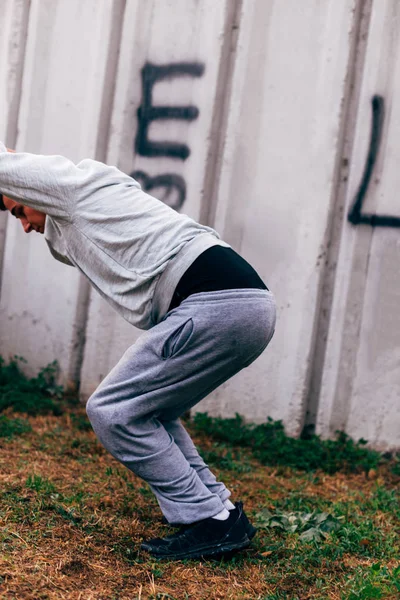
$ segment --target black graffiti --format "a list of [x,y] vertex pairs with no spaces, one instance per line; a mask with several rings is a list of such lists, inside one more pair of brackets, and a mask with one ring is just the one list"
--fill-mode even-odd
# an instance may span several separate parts
[[375,94],[372,99],[372,122],[369,149],[362,179],[352,207],[348,215],[348,221],[354,225],[364,224],[374,227],[400,227],[400,217],[385,215],[370,214],[362,212],[363,203],[365,199],[376,162],[382,138],[385,111],[384,108],[384,98]]
[[197,119],[200,110],[195,106],[154,106],[152,102],[153,85],[162,80],[188,76],[193,77],[201,77],[206,69],[202,63],[192,63],[182,62],[163,65],[158,65],[146,63],[141,71],[142,81],[142,102],[137,112],[138,116],[138,129],[135,141],[135,150],[137,154],[148,157],[168,157],[186,160],[190,154],[190,148],[185,144],[167,141],[153,141],[148,138],[150,124],[154,121],[169,119],[191,121]]
[[134,171],[130,176],[139,181],[145,191],[149,192],[157,188],[165,188],[164,196],[159,196],[157,197],[169,206],[177,211],[181,209],[186,197],[186,184],[184,179],[180,175],[169,173],[158,175],[154,177],[151,177],[143,171]]

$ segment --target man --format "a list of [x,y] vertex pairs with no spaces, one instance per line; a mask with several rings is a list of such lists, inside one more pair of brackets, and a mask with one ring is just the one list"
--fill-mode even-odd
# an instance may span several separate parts
[[114,457],[150,485],[167,522],[184,526],[175,535],[144,541],[142,548],[157,557],[176,559],[215,555],[247,547],[256,531],[245,515],[241,502],[231,503],[229,490],[216,479],[201,458],[179,418],[218,386],[253,361],[269,343],[275,328],[275,305],[273,297],[252,267],[219,238],[214,230],[177,213],[142,190],[137,182],[117,169],[89,159],[76,164],[61,156],[44,156],[25,153],[10,153],[0,142],[0,179],[1,207],[20,220],[25,232],[35,231],[44,235],[50,251],[55,258],[79,269],[92,285],[128,322],[147,331],[125,354],[87,402],[87,413],[98,438]]

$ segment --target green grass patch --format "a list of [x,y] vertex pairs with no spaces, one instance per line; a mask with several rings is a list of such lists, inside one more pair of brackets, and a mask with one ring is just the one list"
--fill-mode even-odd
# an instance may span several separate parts
[[41,475],[31,475],[27,478],[26,485],[27,488],[39,493],[46,495],[49,494],[54,494],[56,491],[55,485],[49,480],[40,476]]
[[18,436],[31,431],[31,427],[30,423],[26,419],[18,418],[11,418],[5,415],[0,415],[0,438],[6,438],[10,439],[14,437],[14,436]]
[[328,473],[332,474],[338,471],[353,472],[368,471],[377,467],[381,459],[381,453],[366,448],[366,441],[361,439],[357,443],[343,432],[338,432],[335,440],[322,440],[318,435],[312,435],[305,439],[298,439],[287,436],[281,421],[274,421],[269,417],[267,422],[259,425],[245,423],[243,418],[237,414],[234,418],[226,419],[210,417],[207,413],[195,413],[193,420],[193,424],[196,431],[205,433],[218,441],[228,442],[232,445],[251,448],[253,455],[264,465],[290,467],[306,471],[313,471],[320,469]]
[[228,444],[215,442],[212,449],[207,449],[197,448],[203,459],[206,463],[218,469],[232,471],[241,474],[251,472],[252,466],[246,453],[239,449],[233,449]]
[[358,567],[355,573],[348,581],[346,585],[347,590],[342,597],[345,600],[370,600],[400,597],[400,566],[393,569],[389,569],[381,564],[377,563],[368,568]]
[[26,361],[20,357],[15,357],[7,365],[2,357],[0,357],[0,412],[10,408],[15,412],[24,413],[33,416],[41,414],[49,414],[60,415],[62,412],[61,400],[63,396],[63,389],[56,382],[56,378],[58,367],[55,361],[40,371],[37,376],[33,378],[27,378],[21,369],[21,365]]
[[400,455],[397,455],[394,459],[394,463],[392,466],[391,470],[393,474],[400,477]]

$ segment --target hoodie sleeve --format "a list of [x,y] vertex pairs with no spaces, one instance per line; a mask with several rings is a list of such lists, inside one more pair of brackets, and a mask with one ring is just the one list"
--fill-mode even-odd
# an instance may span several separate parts
[[71,211],[71,202],[76,192],[76,179],[75,175],[76,167],[70,160],[60,156],[46,156],[27,153],[8,152],[4,144],[0,142],[0,193],[24,205],[38,210],[50,216],[61,218],[68,218]]
[[0,141],[0,193],[22,204],[38,210],[52,217],[59,218],[71,219],[77,205],[81,200],[90,196],[95,200],[103,195],[110,186],[122,184],[140,189],[140,185],[130,177],[118,169],[90,159],[85,159],[76,165],[70,160],[61,156],[49,156],[26,153],[9,153],[4,145]]

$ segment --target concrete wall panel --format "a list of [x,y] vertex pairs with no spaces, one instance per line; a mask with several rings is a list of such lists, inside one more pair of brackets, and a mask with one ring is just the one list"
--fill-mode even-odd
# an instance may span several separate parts
[[253,264],[276,295],[278,308],[278,322],[275,336],[268,350],[250,367],[238,375],[200,405],[198,409],[223,414],[243,413],[251,420],[264,421],[268,416],[283,419],[290,433],[297,434],[301,431],[314,337],[314,322],[317,313],[321,272],[332,200],[334,192],[342,107],[348,71],[355,2],[279,1],[248,0],[244,2],[224,155],[216,209],[216,227],[227,241]]
[[[113,81],[107,81],[111,34],[115,19],[119,19],[124,3],[119,0],[88,0],[83,3],[78,0],[32,0],[27,39],[17,144],[17,149],[47,154],[54,153],[64,154],[75,160],[88,156],[95,156],[99,135],[99,121],[108,88]],[[74,269],[60,264],[50,257],[45,243],[37,234],[25,235],[19,223],[10,218],[4,261],[4,282],[0,307],[2,323],[0,342],[0,352],[7,356],[15,354],[25,356],[29,361],[29,368],[33,371],[55,359],[59,360],[64,382],[75,378],[81,337],[80,329],[87,298],[87,290]]]
[[10,145],[15,142],[16,128],[16,119],[19,109],[21,79],[25,47],[26,24],[29,12],[29,0],[3,0],[0,13],[0,25],[2,33],[0,42],[0,138]]
[[[216,99],[224,73],[224,67],[221,63],[225,44],[229,42],[236,2],[205,0],[174,0],[174,2],[129,0],[126,8],[108,156],[108,162],[119,166],[124,172],[132,174],[155,196],[196,219],[200,216],[202,205],[209,200],[203,197],[203,187],[207,158],[211,146],[216,143],[214,114]],[[93,295],[90,306],[85,357],[83,365],[81,388],[83,397],[88,396],[125,351],[137,338],[140,332],[125,322],[105,304],[99,296]],[[151,84],[152,106],[167,107],[167,118],[152,121],[145,136],[146,114],[151,102],[145,100],[144,76],[155,83]],[[160,185],[155,185],[158,177]],[[155,149],[154,142],[159,144]]]
[[[0,40],[0,138],[10,147],[14,146],[17,133],[17,123],[20,103],[21,83],[25,49],[26,29],[29,11],[29,0],[4,0],[1,5],[0,16],[0,31],[2,32]],[[7,213],[0,213],[0,286],[2,277],[2,269],[7,219]]]
[[[136,177],[145,189],[175,208],[211,226],[252,263],[278,298],[278,328],[269,349],[253,364],[201,403],[198,410],[229,416],[238,411],[250,420],[281,419],[294,436],[317,419],[317,432],[330,437],[338,428],[379,448],[400,448],[400,328],[399,311],[400,205],[398,201],[400,148],[397,133],[400,123],[400,7],[397,0],[285,0],[4,0],[0,12],[0,138],[13,148],[35,152],[64,154],[75,160],[90,156],[117,166]],[[61,367],[61,382],[82,382],[82,395],[87,397],[141,333],[121,319],[74,270],[52,260],[40,235],[25,235],[17,221],[0,217],[0,353],[6,357],[16,354],[26,357],[30,373],[57,358]],[[347,218],[362,178],[370,141],[372,96],[382,97],[386,114],[377,159],[361,211],[370,224],[350,224]],[[390,227],[382,227],[381,216],[391,216]]]
[[400,282],[397,276],[400,254],[400,203],[396,191],[400,186],[398,131],[400,123],[400,7],[395,0],[387,0],[373,4],[358,111],[354,147],[350,162],[349,186],[346,202],[346,213],[350,211],[362,177],[369,146],[371,123],[371,98],[379,94],[385,102],[385,116],[381,142],[374,171],[362,207],[362,214],[397,217],[397,226],[391,228],[358,224],[343,223],[330,328],[321,389],[318,419],[318,432],[328,437],[340,428],[357,439],[363,437],[376,447],[387,448],[400,447],[400,315]]

